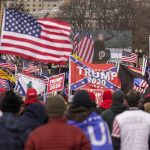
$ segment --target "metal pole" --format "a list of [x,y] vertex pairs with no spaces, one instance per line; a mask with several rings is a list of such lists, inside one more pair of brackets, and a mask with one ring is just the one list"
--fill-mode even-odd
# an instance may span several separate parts
[[148,62],[150,62],[150,34],[149,36],[149,47],[148,58]]

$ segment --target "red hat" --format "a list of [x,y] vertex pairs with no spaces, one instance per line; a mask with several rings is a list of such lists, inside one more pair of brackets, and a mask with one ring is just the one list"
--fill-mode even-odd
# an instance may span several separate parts
[[38,102],[38,98],[36,89],[32,88],[28,88],[27,91],[27,98],[25,102],[23,103],[26,105],[27,105]]
[[37,97],[37,93],[36,89],[32,88],[28,88],[27,91],[27,98],[29,99],[35,97],[33,98]]

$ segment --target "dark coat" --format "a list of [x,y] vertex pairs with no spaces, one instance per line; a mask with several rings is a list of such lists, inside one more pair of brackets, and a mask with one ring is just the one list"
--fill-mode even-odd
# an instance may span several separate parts
[[40,126],[41,125],[43,125],[46,121],[47,117],[47,113],[44,105],[43,105],[39,103],[35,103],[31,104],[27,106],[25,111],[20,118],[21,121],[26,122],[26,123],[29,129],[30,128],[32,130]]
[[113,104],[111,108],[107,110],[106,110],[101,114],[102,118],[106,121],[110,130],[110,133],[112,133],[112,129],[113,123],[115,116],[121,113],[126,110],[126,106],[122,104],[113,105],[115,104]]
[[10,113],[4,113],[2,117],[0,119],[0,150],[22,150],[26,141],[27,137],[30,132],[30,131],[27,127],[26,123],[24,122],[20,122],[20,121],[17,116],[17,115]]

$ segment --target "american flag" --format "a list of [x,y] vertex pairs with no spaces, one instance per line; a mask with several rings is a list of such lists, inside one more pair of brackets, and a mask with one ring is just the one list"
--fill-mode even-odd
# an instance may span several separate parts
[[74,39],[74,45],[73,43],[74,52],[78,54],[78,48],[79,36],[80,35],[79,32],[75,34]]
[[137,54],[124,51],[122,53],[122,61],[132,63],[137,63],[138,59],[138,55]]
[[27,74],[36,73],[37,71],[37,66],[36,66],[33,64],[26,64],[26,68],[25,66],[22,70],[22,73]]
[[10,89],[10,86],[8,80],[2,79],[0,77],[0,87],[2,87],[8,90]]
[[145,92],[148,86],[148,84],[144,79],[138,78],[134,78],[134,82],[133,89],[138,92],[142,93],[146,93]]
[[72,49],[72,45],[70,41],[70,37],[71,27],[70,25],[64,22],[57,21],[49,18],[45,18],[36,20],[31,16],[15,10],[11,9],[5,9],[3,20],[3,26],[1,34],[1,44],[0,51],[1,53],[17,55],[28,59],[37,60],[39,61],[52,63],[63,64],[67,61],[70,55]]
[[[94,41],[92,37],[93,36],[88,33],[85,33],[81,38],[81,39],[78,43],[77,39],[74,43],[74,51],[76,51],[79,57],[84,61],[90,63],[92,63],[93,59],[94,51]],[[77,32],[77,35],[75,35],[76,37],[75,36],[76,40],[78,37],[76,36],[79,36]]]
[[24,87],[20,82],[21,81],[17,81],[16,85],[15,86],[14,91],[20,93],[21,95],[22,96],[26,96],[26,93]]
[[0,86],[5,88],[6,86],[6,80],[5,79],[1,79],[0,77]]
[[9,63],[5,62],[7,63],[0,62],[0,67],[9,69],[13,71],[16,69],[16,65],[8,62]]

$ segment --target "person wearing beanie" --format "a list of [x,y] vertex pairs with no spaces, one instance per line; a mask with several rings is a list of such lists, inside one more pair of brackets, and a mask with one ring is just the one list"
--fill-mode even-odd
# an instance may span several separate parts
[[[75,126],[83,130],[87,137],[90,141],[92,148],[92,150],[98,150],[96,149],[107,150],[113,150],[113,148],[107,123],[103,120],[101,116],[99,116],[95,108],[95,105],[93,105],[93,95],[89,94],[90,93],[84,90],[79,90],[75,95],[73,99],[72,105],[69,109],[67,113],[68,124],[74,125]],[[105,137],[105,142],[102,142],[103,137]],[[100,144],[101,143],[103,144]]]
[[121,113],[126,110],[126,106],[124,104],[124,95],[123,91],[119,90],[115,92],[114,92],[112,96],[112,104],[111,108],[104,111],[103,111],[101,115],[103,119],[107,122],[110,132],[111,134],[112,132],[112,127],[115,116]]
[[6,91],[4,95],[1,98],[0,109],[2,110],[3,114],[1,118],[0,119],[0,139],[1,137],[0,145],[0,149],[3,150],[22,150],[27,137],[27,132],[28,134],[29,130],[26,126],[26,123],[22,122],[19,121],[19,112],[21,104],[21,99],[12,91]]
[[63,97],[59,96],[52,96],[48,98],[46,104],[46,108],[49,119],[48,123],[34,130],[30,135],[25,146],[25,150],[61,150],[91,150],[91,148],[90,144],[88,140],[84,134],[81,130],[77,128],[67,124],[65,117],[66,107],[65,101]]
[[110,90],[106,90],[105,92],[104,90],[103,97],[103,102],[100,104],[99,109],[100,114],[104,111],[110,108],[112,104],[112,92]]

